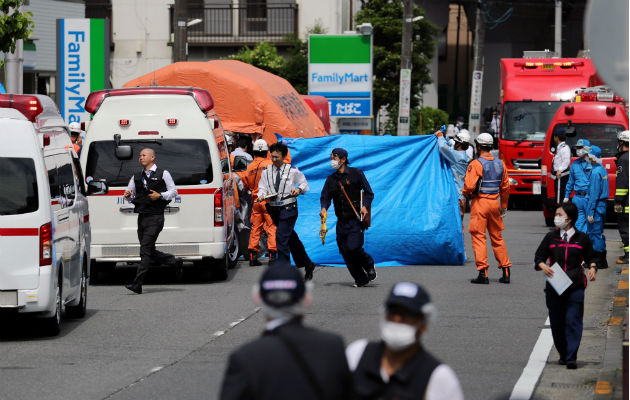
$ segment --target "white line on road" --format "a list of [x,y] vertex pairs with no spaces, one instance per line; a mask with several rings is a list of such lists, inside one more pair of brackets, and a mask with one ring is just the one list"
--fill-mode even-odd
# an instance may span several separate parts
[[551,331],[549,327],[550,322],[548,317],[543,328],[533,349],[528,362],[519,379],[515,385],[511,394],[509,400],[529,400],[533,394],[534,390],[546,364],[553,342]]

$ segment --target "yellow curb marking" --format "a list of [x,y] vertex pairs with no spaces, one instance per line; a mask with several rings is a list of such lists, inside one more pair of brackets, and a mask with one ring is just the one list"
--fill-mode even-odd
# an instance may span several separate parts
[[629,272],[627,271],[630,269],[626,268],[623,268],[621,272],[622,274],[626,274],[626,276]]
[[623,318],[621,317],[616,317],[614,316],[610,318],[609,325],[621,325]]
[[595,394],[608,394],[612,393],[612,390],[610,382],[606,381],[598,381],[596,384],[595,390]]
[[629,289],[629,282],[624,280],[620,280],[618,283],[618,289],[625,289],[625,290]]
[[614,300],[614,306],[625,306],[627,303],[627,297],[615,297]]

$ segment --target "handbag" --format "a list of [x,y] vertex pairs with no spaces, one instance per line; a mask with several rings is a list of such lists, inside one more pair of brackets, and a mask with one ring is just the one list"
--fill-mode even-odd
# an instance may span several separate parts
[[362,217],[357,211],[344,188],[344,187],[340,180],[339,182],[338,182],[342,191],[349,203],[352,209],[357,217],[362,223],[363,229],[367,230],[371,225],[371,209],[367,208],[368,213],[362,218]]

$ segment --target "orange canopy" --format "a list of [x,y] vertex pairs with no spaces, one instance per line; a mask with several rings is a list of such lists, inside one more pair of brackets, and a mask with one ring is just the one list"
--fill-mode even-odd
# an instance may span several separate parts
[[215,110],[219,116],[225,130],[240,133],[260,133],[269,144],[277,142],[274,132],[286,137],[312,137],[325,136],[326,132],[322,122],[306,104],[288,81],[280,77],[248,64],[234,60],[215,60],[207,62],[178,62],[162,68],[126,83],[124,87],[147,86],[189,86],[203,88],[209,90],[214,100]]

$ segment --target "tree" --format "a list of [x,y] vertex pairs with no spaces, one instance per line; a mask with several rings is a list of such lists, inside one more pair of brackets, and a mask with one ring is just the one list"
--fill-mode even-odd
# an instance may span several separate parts
[[25,0],[0,0],[0,52],[7,53],[11,53],[15,52],[16,44],[17,40],[29,38],[32,33],[33,24],[31,12],[20,12],[19,9],[23,4]]
[[[373,27],[373,97],[374,101],[373,108],[375,113],[384,105],[391,116],[397,115],[398,109],[401,54],[402,26],[403,9],[402,2],[398,0],[368,0],[363,3],[363,7],[356,17],[357,24],[370,22]],[[417,108],[421,99],[424,86],[432,82],[429,73],[429,64],[434,54],[434,37],[437,33],[437,28],[425,19],[413,23],[413,37],[418,39],[413,41],[412,61],[411,96],[411,109]],[[424,16],[424,10],[414,6],[414,16]]]
[[284,63],[284,58],[277,53],[277,48],[272,44],[268,42],[259,42],[253,49],[246,46],[240,49],[238,53],[227,58],[237,60],[238,60],[252,65],[274,74],[279,75]]

